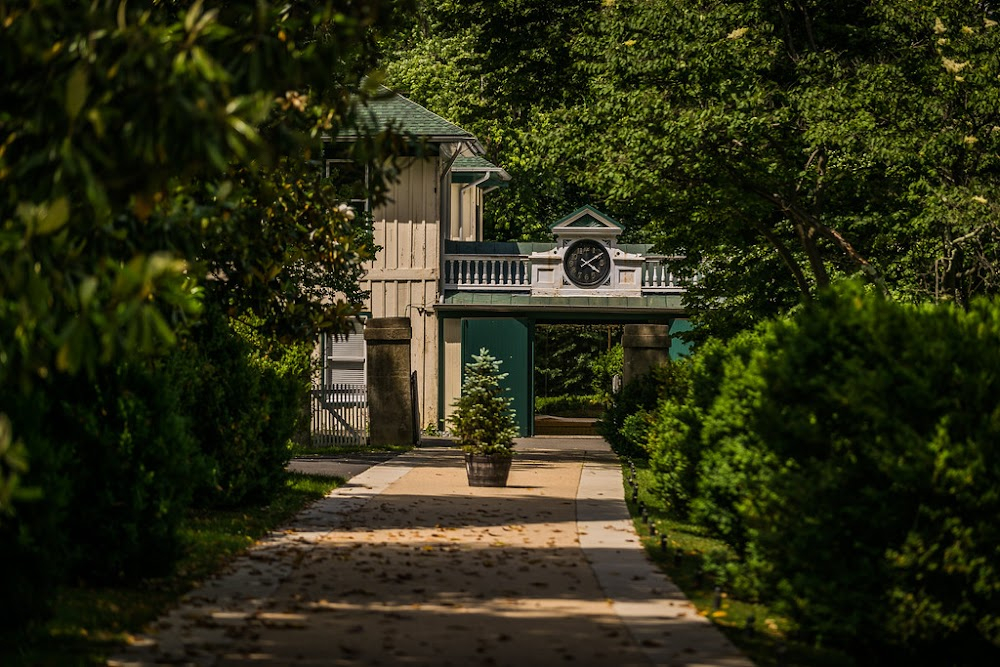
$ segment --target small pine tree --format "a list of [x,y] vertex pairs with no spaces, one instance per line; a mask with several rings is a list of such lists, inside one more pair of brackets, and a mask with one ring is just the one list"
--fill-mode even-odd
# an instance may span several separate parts
[[511,405],[512,401],[499,382],[509,374],[500,372],[501,361],[490,355],[486,348],[481,348],[479,355],[473,355],[473,362],[468,363],[465,368],[466,375],[460,398],[454,403],[455,411],[449,420],[463,450],[479,454],[512,454],[513,439],[518,433]]

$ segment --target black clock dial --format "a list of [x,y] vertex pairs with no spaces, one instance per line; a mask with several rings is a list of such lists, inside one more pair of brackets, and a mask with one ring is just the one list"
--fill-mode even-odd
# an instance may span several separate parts
[[611,259],[607,249],[598,241],[586,239],[571,243],[564,256],[564,271],[572,283],[580,287],[591,288],[600,286],[607,280],[611,269]]

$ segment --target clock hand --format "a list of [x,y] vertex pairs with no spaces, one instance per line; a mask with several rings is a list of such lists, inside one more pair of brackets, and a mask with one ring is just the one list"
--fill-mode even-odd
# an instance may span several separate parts
[[597,268],[591,263],[597,261],[601,258],[599,255],[595,255],[588,260],[588,259],[581,258],[581,268],[588,268],[594,271],[597,271]]

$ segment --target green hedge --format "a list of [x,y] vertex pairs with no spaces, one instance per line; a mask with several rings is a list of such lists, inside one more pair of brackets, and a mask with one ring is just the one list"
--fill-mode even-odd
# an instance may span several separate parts
[[177,528],[191,502],[193,487],[205,474],[204,461],[182,410],[178,388],[170,383],[161,364],[153,361],[147,366],[129,365],[103,371],[98,382],[85,384],[62,401],[61,410],[66,419],[60,438],[75,445],[71,469],[67,471],[74,500],[66,531],[75,552],[75,574],[91,581],[107,581],[167,572],[180,552]]
[[185,400],[184,410],[191,419],[193,433],[208,461],[210,474],[208,483],[196,488],[196,503],[207,506],[236,506],[265,499],[279,489],[286,477],[285,466],[291,456],[290,439],[294,437],[304,416],[302,406],[308,402],[311,345],[307,343],[282,345],[258,335],[249,324],[231,323],[220,314],[209,313],[178,350],[173,368],[176,383],[182,387]]
[[739,568],[742,592],[763,595],[791,615],[805,637],[850,649],[857,656],[883,655],[882,650],[904,651],[909,661],[925,664],[967,664],[998,657],[1000,637],[1000,415],[1000,305],[979,301],[966,311],[950,306],[911,306],[884,300],[849,284],[804,306],[789,319],[767,323],[755,332],[699,349],[686,394],[661,403],[646,441],[661,489],[676,507],[724,537],[743,556]]
[[103,582],[160,574],[172,566],[180,548],[177,526],[192,503],[233,506],[266,499],[281,487],[290,453],[289,441],[299,427],[308,395],[310,344],[281,346],[215,313],[164,358],[102,368],[92,377],[56,377],[39,381],[31,394],[0,387],[0,412],[17,415],[15,438],[27,446],[30,468],[21,483],[42,490],[40,500],[18,502],[16,515],[0,517],[0,604],[0,620],[9,628],[19,627],[45,615],[56,587],[67,580]]
[[613,450],[620,456],[645,458],[647,454],[645,444],[649,431],[653,424],[653,411],[662,400],[684,395],[687,386],[688,360],[683,359],[656,367],[625,385],[620,392],[612,396],[610,403],[597,424],[597,430],[609,443]]
[[64,531],[71,502],[71,485],[65,474],[70,467],[72,449],[44,434],[51,412],[51,402],[46,391],[39,390],[36,385],[36,390],[29,394],[0,387],[0,412],[18,415],[14,437],[28,446],[30,470],[21,479],[21,484],[45,490],[44,500],[18,502],[14,516],[0,515],[0,603],[0,622],[4,627],[17,629],[48,612],[56,586],[67,577],[70,564],[66,556],[70,545]]
[[0,566],[7,575],[0,593],[0,618],[9,626],[18,626],[46,613],[55,587],[68,579],[104,582],[161,573],[171,566],[180,547],[176,528],[190,504],[192,489],[205,468],[163,364],[151,361],[104,368],[94,377],[61,378],[39,385],[26,401],[18,391],[4,395],[5,410],[17,409],[20,439],[28,446],[30,468],[23,483],[43,490],[42,498],[19,504],[16,514],[0,523]]
[[535,414],[542,414],[569,417],[586,417],[599,415],[605,410],[605,400],[603,395],[595,395],[591,396],[561,396],[535,397]]

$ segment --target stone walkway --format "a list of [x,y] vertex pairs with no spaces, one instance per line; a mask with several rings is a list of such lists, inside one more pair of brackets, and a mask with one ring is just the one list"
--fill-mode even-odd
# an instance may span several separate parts
[[746,666],[751,664],[647,561],[627,515],[619,464],[600,438],[538,438],[521,441],[506,489],[468,487],[460,450],[452,448],[421,448],[366,470],[298,516],[292,524],[258,545],[227,572],[188,595],[181,607],[159,620],[149,635],[109,662],[113,665],[517,665],[691,665]]

